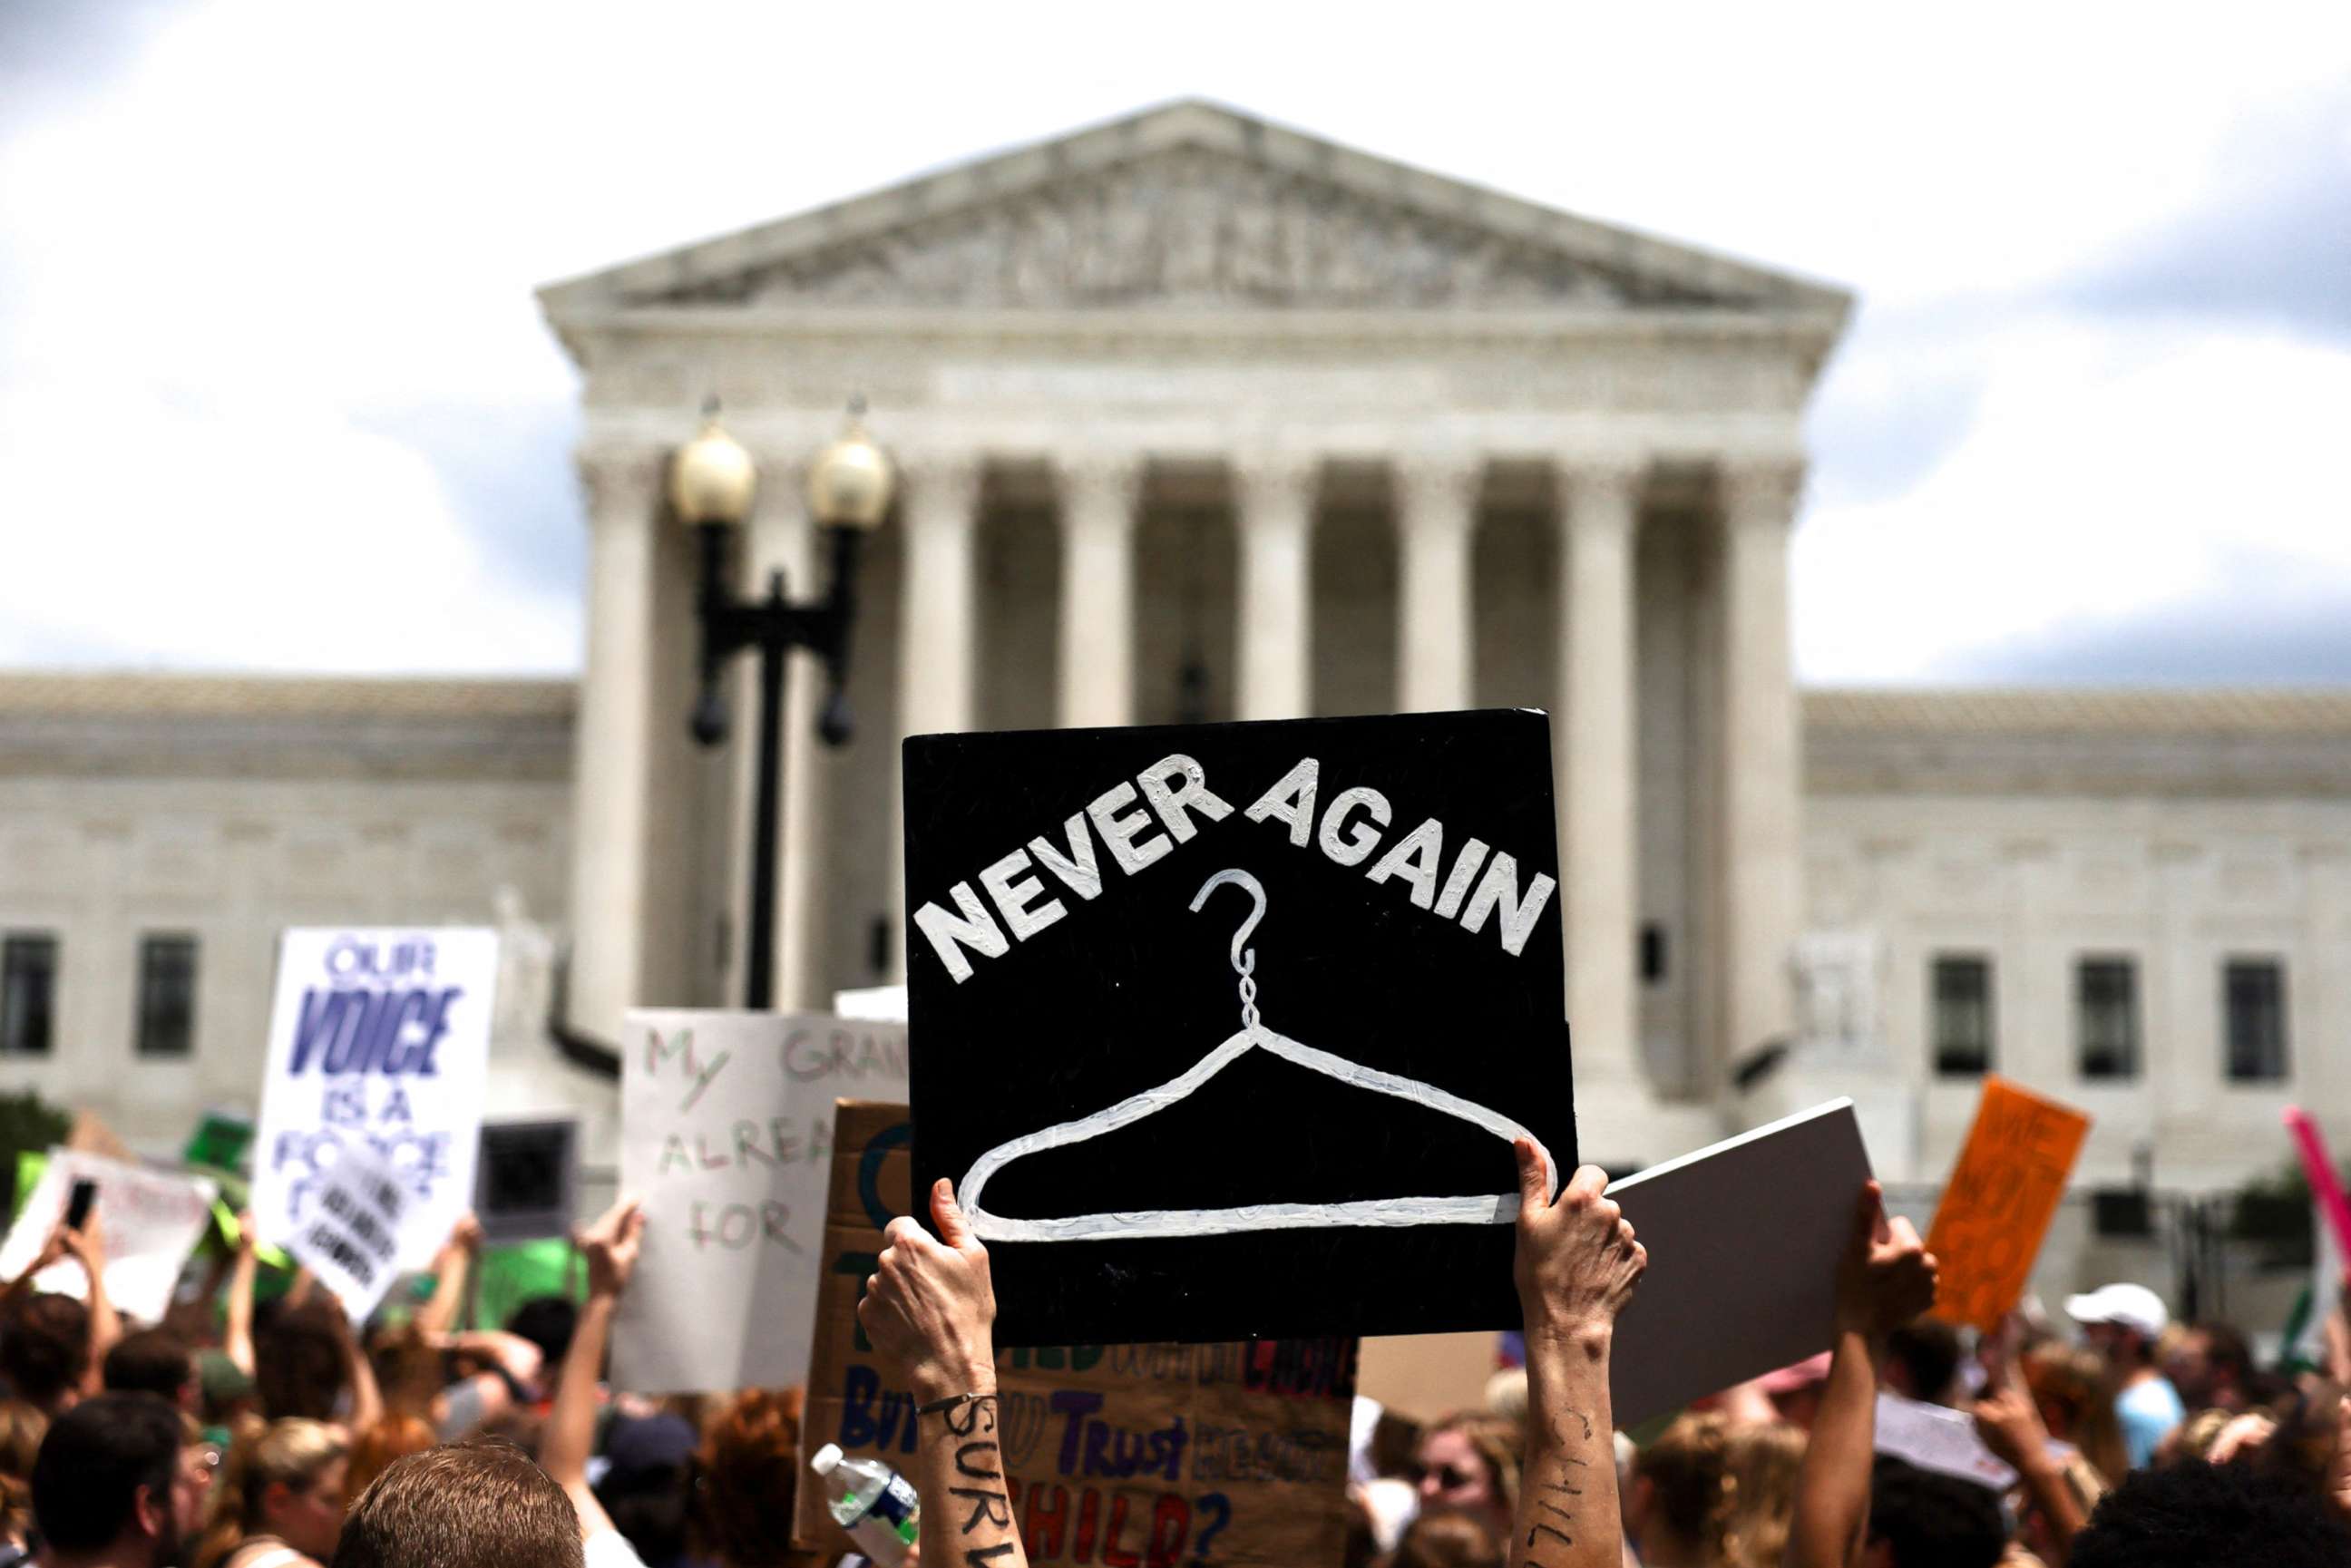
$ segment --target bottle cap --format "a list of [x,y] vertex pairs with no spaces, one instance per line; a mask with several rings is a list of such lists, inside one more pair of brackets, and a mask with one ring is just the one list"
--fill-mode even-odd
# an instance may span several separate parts
[[818,1476],[830,1476],[844,1458],[841,1449],[835,1444],[828,1443],[819,1449],[810,1458],[810,1468]]

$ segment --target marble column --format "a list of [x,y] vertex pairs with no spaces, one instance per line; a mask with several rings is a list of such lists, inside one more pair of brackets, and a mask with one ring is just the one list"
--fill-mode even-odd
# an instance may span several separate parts
[[1723,1059],[1717,1068],[1725,1068],[1768,1041],[1790,1036],[1793,1021],[1792,954],[1802,919],[1800,826],[1801,760],[1797,697],[1792,676],[1789,611],[1789,542],[1802,470],[1794,462],[1728,465],[1721,476],[1724,737],[1722,758]]
[[1061,473],[1061,559],[1058,656],[1058,717],[1063,727],[1123,726],[1134,722],[1134,541],[1141,497],[1142,464],[1132,457],[1088,455],[1063,465]]
[[1311,699],[1311,529],[1319,481],[1319,462],[1309,458],[1268,455],[1237,463],[1234,472],[1240,556],[1236,716],[1244,720],[1306,716]]
[[1558,686],[1564,716],[1553,731],[1560,803],[1568,1016],[1579,1077],[1633,1078],[1639,1057],[1635,987],[1635,737],[1634,706],[1634,556],[1642,474],[1627,460],[1570,463],[1560,472],[1562,664]]
[[641,1000],[649,860],[648,816],[653,745],[656,570],[663,457],[652,450],[590,447],[579,459],[587,489],[590,536],[586,650],[576,737],[571,851],[569,1022],[600,1038],[619,1040],[625,1011]]
[[1483,465],[1473,459],[1416,459],[1400,465],[1394,476],[1401,577],[1396,643],[1398,710],[1407,713],[1468,708],[1474,702],[1470,555]]
[[[782,1010],[827,1009],[831,994],[820,985],[823,943],[821,907],[825,757],[815,726],[823,696],[821,663],[806,652],[794,652],[788,661],[781,734],[782,776],[778,804],[778,858],[773,965],[776,1005]],[[747,599],[764,599],[771,572],[783,571],[789,596],[801,602],[820,597],[830,584],[820,580],[814,526],[804,491],[805,470],[792,464],[762,462],[759,496],[745,535],[737,591]],[[758,679],[756,654],[745,653],[734,665],[733,786],[737,806],[728,869],[728,911],[737,938],[731,947],[724,1002],[739,1006],[747,958],[749,877],[757,787]]]
[[[904,527],[897,715],[899,737],[969,730],[977,725],[976,652],[977,589],[976,551],[982,467],[976,455],[941,456],[911,461],[901,474],[904,490],[900,507]],[[894,746],[889,880],[885,902],[893,915],[890,972],[893,982],[903,983],[906,975],[903,791]]]

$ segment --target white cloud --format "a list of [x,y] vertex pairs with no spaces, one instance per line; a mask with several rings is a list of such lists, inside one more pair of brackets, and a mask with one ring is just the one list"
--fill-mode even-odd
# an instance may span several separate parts
[[[2235,178],[2230,136],[2253,112],[2331,89],[2351,64],[2351,6],[2241,5],[2224,28],[2164,26],[2137,5],[1996,5],[1948,15],[1865,4],[1679,8],[1458,4],[1437,28],[1418,14],[1208,0],[1176,16],[1064,1],[982,7],[915,0],[890,11],[686,0],[662,8],[423,0],[392,12],[279,0],[180,0],[88,71],[0,120],[0,519],[10,537],[0,657],[350,667],[559,666],[578,645],[579,596],[522,580],[484,551],[478,443],[465,482],[419,417],[388,438],[380,410],[514,409],[514,468],[538,517],[569,486],[557,416],[575,386],[529,296],[536,284],[743,225],[1176,96],[1203,94],[1411,162],[1856,287],[1866,306],[1823,414],[1814,517],[1799,538],[1799,632],[1809,674],[1930,675],[1965,667],[1970,642],[2129,609],[2133,595],[2189,595],[2231,528],[2226,496],[2283,497],[2276,432],[2268,372],[2325,379],[2290,343],[2113,322],[2095,331],[2011,308]],[[2102,496],[2063,472],[2090,444],[2122,465],[2150,546],[2094,570]],[[256,501],[253,471],[298,430],[317,502],[304,508]],[[59,527],[46,508],[77,498],[61,454],[89,454],[132,503]],[[300,620],[299,571],[383,562],[337,620]],[[2009,526],[2066,570],[2022,586],[1980,564],[1982,541]],[[2325,564],[2337,487],[2276,524],[2287,558]],[[1997,605],[1895,612],[1906,582],[1998,585]],[[104,569],[171,583],[131,620]],[[2162,367],[2175,351],[2230,378],[2230,394]],[[2156,436],[2170,481],[2154,484],[2132,423]],[[419,644],[393,599],[444,630]]]

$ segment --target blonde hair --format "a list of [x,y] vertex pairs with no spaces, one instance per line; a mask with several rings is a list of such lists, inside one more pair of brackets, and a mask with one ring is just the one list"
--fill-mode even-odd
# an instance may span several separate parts
[[1422,1433],[1421,1443],[1446,1432],[1459,1432],[1485,1463],[1492,1478],[1492,1487],[1503,1519],[1515,1519],[1525,1449],[1525,1429],[1521,1421],[1487,1411],[1469,1411],[1451,1415]]
[[1732,1427],[1720,1413],[1687,1413],[1675,1420],[1634,1462],[1635,1478],[1649,1484],[1660,1522],[1669,1534],[1695,1547],[1703,1562],[1722,1561],[1733,1500],[1728,1456]]
[[38,1406],[21,1399],[0,1400],[0,1544],[24,1542],[32,1523],[30,1476],[34,1461],[48,1427],[48,1416]]
[[329,1467],[348,1456],[348,1446],[338,1429],[318,1421],[288,1416],[266,1425],[255,1419],[241,1427],[223,1466],[204,1532],[190,1560],[193,1568],[218,1568],[257,1530],[261,1502],[268,1486],[277,1482],[298,1490],[313,1484]]
[[1788,1423],[1773,1422],[1731,1428],[1723,1453],[1725,1490],[1719,1557],[1727,1568],[1778,1568],[1784,1557],[1794,1509],[1797,1477],[1807,1443],[1804,1433]]

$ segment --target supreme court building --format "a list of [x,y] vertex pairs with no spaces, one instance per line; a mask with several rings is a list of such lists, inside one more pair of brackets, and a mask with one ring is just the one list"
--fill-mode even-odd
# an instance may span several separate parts
[[[2082,1180],[2219,1186],[2283,1162],[2278,1107],[2351,1103],[2351,695],[2335,692],[1799,692],[1790,666],[1789,545],[1802,494],[1804,408],[1853,306],[1838,288],[1460,184],[1206,104],[1181,103],[542,289],[539,305],[581,373],[583,509],[590,540],[584,677],[562,684],[0,675],[0,932],[10,945],[0,1069],[164,1145],[205,1105],[256,1092],[274,934],[286,924],[506,919],[567,962],[562,1008],[575,1029],[610,1040],[631,1004],[724,1005],[739,997],[751,787],[747,665],[731,747],[693,746],[695,543],[664,506],[664,466],[714,393],[762,480],[737,565],[747,588],[780,567],[803,596],[820,591],[801,476],[857,394],[903,470],[900,501],[867,549],[850,692],[858,734],[837,752],[813,741],[814,668],[795,667],[788,727],[777,968],[787,1007],[902,977],[906,956],[894,820],[896,741],[911,732],[1525,706],[1553,714],[1571,1018],[1586,1156],[1622,1167],[1656,1160],[1834,1092],[1856,1096],[1881,1174],[1939,1178],[1991,1068],[2096,1113]],[[505,1111],[578,1108],[609,1136],[611,1089],[559,1057],[533,1016],[549,986],[525,973],[504,1001],[495,1092]],[[146,1049],[157,940],[193,996],[169,1050]],[[47,1037],[19,1028],[46,963]]]

